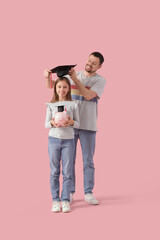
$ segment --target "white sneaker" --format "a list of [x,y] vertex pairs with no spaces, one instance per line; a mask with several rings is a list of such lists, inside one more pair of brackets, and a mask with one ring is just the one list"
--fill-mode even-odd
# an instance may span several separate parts
[[98,205],[99,203],[95,198],[93,195],[94,194],[87,193],[89,194],[85,194],[85,201],[90,204],[94,205]]
[[62,210],[64,213],[69,212],[71,211],[70,204],[68,201],[63,201],[62,204]]
[[59,201],[53,201],[52,207],[51,211],[57,213],[57,212],[61,212],[61,206]]
[[75,193],[70,193],[70,205],[72,203],[73,199],[73,194]]

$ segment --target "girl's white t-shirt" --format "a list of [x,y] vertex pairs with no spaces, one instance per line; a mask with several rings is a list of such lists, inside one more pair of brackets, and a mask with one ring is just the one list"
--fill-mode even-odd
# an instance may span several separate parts
[[[74,137],[74,129],[72,128],[78,128],[79,126],[79,115],[77,105],[74,101],[61,101],[63,102],[50,103],[46,103],[47,105],[47,110],[45,123],[45,127],[50,129],[49,134],[49,136],[62,139],[73,139]],[[50,122],[54,117],[56,112],[58,112],[58,106],[64,106],[67,112],[67,116],[68,115],[74,120],[74,124],[73,126],[61,127],[55,127],[50,124]]]

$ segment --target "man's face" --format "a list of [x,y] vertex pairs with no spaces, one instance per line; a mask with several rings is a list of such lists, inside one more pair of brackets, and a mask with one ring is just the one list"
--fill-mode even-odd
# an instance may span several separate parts
[[102,65],[100,65],[100,61],[99,58],[96,57],[92,55],[90,55],[87,62],[85,66],[85,71],[89,73],[94,73],[98,70],[97,69],[101,68]]

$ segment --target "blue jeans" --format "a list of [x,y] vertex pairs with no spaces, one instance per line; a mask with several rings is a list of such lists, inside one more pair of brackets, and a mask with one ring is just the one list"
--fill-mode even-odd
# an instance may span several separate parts
[[81,146],[83,157],[83,169],[84,187],[84,193],[92,193],[92,191],[94,187],[94,178],[95,170],[93,160],[94,153],[95,151],[95,147],[96,131],[92,131],[77,129],[75,129],[74,148],[74,153],[73,166],[72,175],[71,192],[74,193],[75,191],[75,164],[76,154],[77,142],[79,138]]
[[62,139],[56,138],[49,136],[48,152],[49,154],[51,172],[50,173],[50,184],[52,197],[53,201],[60,201],[59,192],[59,187],[60,167],[60,160],[62,160],[62,168],[63,182],[63,186],[61,196],[61,200],[64,201],[70,201],[71,184],[71,180],[73,165],[73,157],[74,139]]

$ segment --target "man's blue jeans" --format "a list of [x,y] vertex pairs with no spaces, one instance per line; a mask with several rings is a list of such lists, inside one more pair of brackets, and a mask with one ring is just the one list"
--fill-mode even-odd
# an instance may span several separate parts
[[70,201],[71,184],[71,180],[73,165],[73,155],[74,143],[74,139],[62,139],[56,138],[49,136],[48,152],[49,154],[51,172],[50,175],[50,184],[52,196],[53,201],[60,201],[59,192],[59,187],[60,167],[60,160],[62,160],[62,167],[63,183],[63,187],[61,196],[61,200],[64,201]]
[[92,191],[94,187],[94,178],[95,170],[93,160],[94,153],[95,151],[95,147],[96,131],[92,131],[77,129],[75,129],[74,148],[74,157],[73,164],[72,177],[71,192],[74,193],[75,191],[75,167],[76,151],[78,138],[80,141],[82,151],[83,159],[83,168],[84,186],[84,193],[92,193]]

